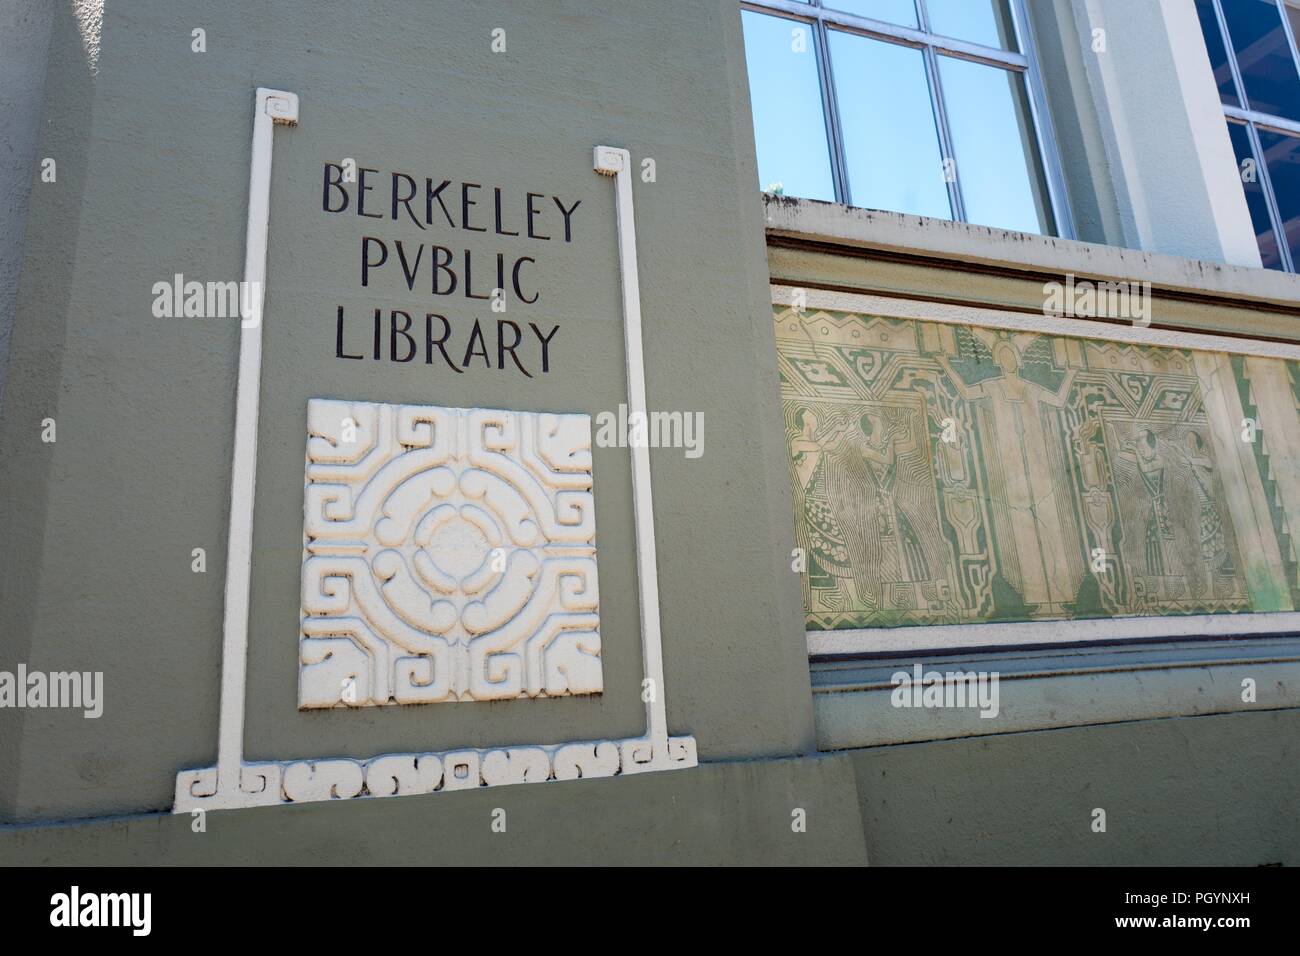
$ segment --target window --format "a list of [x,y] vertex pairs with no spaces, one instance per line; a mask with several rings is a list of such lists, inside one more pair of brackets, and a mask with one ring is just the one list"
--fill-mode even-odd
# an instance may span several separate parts
[[1262,260],[1266,268],[1296,272],[1300,267],[1300,72],[1297,68],[1296,32],[1300,30],[1300,9],[1282,0],[1194,0],[1226,118]]
[[1072,236],[1039,83],[1036,62],[1026,36],[1023,0],[758,0],[741,3],[761,189],[770,192],[1042,234]]

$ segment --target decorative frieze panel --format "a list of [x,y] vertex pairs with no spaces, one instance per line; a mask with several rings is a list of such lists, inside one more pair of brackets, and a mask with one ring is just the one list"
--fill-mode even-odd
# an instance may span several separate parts
[[[1292,611],[1300,602],[1285,496],[1299,424],[1286,363],[1272,359],[851,312],[776,306],[774,314],[799,544],[806,554],[805,603],[809,630]],[[1256,398],[1253,382],[1269,381]]]
[[299,707],[368,706],[600,693],[602,689],[590,426],[588,415],[449,408],[315,399],[309,402],[301,604]]

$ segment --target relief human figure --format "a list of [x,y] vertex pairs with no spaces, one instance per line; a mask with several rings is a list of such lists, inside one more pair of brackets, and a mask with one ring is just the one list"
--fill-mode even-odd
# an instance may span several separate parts
[[892,559],[899,572],[899,579],[910,582],[929,580],[931,574],[925,554],[908,513],[908,506],[899,497],[899,478],[900,472],[899,445],[907,436],[907,423],[898,419],[887,423],[879,414],[869,413],[859,420],[859,429],[862,437],[854,443],[872,480],[876,496],[876,508],[881,535],[892,539]]
[[879,415],[868,413],[860,417],[858,425],[860,435],[854,435],[852,443],[853,451],[860,455],[870,484],[870,495],[874,504],[877,531],[882,538],[895,538],[897,529],[895,495],[897,480],[896,439],[897,429],[893,427],[886,429]]
[[1207,592],[1213,595],[1213,579],[1216,571],[1226,574],[1234,573],[1226,552],[1226,544],[1221,513],[1217,505],[1214,494],[1214,482],[1215,466],[1204,440],[1198,432],[1190,431],[1186,438],[1186,445],[1183,456],[1188,465],[1192,480],[1192,485],[1199,507],[1198,534],[1201,558],[1205,565]]
[[808,557],[804,578],[806,610],[815,611],[814,592],[835,590],[839,584],[848,592],[850,608],[875,608],[874,596],[860,592],[854,582],[844,535],[837,510],[841,503],[832,502],[829,487],[840,483],[834,477],[841,467],[833,458],[830,450],[839,445],[853,425],[847,421],[819,431],[819,419],[811,409],[803,408],[795,414],[795,424],[799,432],[790,442],[790,452],[796,476],[799,509],[805,520],[796,522],[797,543]]
[[837,445],[835,456],[842,466],[834,471],[827,491],[840,517],[858,594],[870,595],[874,606],[885,607],[887,584],[929,580],[931,576],[926,556],[908,512],[916,503],[912,498],[916,476],[904,473],[905,464],[898,447],[907,434],[907,423],[899,419],[890,420],[878,411],[869,411],[859,417],[855,428]]
[[839,520],[855,592],[861,608],[875,610],[882,608],[884,580],[898,580],[895,523],[892,503],[897,477],[893,464],[892,432],[888,441],[884,441],[884,429],[873,424],[879,415],[868,413],[845,423],[823,445],[828,453],[825,490],[831,508]]
[[1121,458],[1135,466],[1148,500],[1145,523],[1144,554],[1146,570],[1149,575],[1161,577],[1178,574],[1171,556],[1175,535],[1169,516],[1166,492],[1166,476],[1167,462],[1162,451],[1160,442],[1152,429],[1142,428],[1136,439],[1125,444],[1119,452]]
[[1051,390],[1020,376],[1020,352],[1012,342],[1003,339],[992,347],[993,358],[1003,375],[968,386],[944,356],[939,357],[955,386],[969,400],[981,399],[994,423],[997,440],[984,443],[990,467],[1000,469],[1003,502],[1009,513],[1012,541],[1000,543],[1000,549],[1012,545],[1019,562],[1019,582],[1000,560],[1003,572],[1018,588],[1025,604],[1049,604],[1073,601],[1079,583],[1071,573],[1070,552],[1078,550],[1079,544],[1069,536],[1059,514],[1058,499],[1049,465],[1053,438],[1043,423],[1043,407],[1063,408],[1076,372],[1068,369],[1057,389]]

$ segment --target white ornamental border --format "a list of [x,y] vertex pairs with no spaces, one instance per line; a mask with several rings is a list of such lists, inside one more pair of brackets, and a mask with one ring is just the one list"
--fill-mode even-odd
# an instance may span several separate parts
[[[264,291],[274,126],[298,124],[299,102],[297,94],[258,87],[253,130],[244,276],[256,292],[241,330],[223,631],[222,674],[217,766],[177,773],[173,813],[367,797],[384,797],[512,784],[602,777],[696,767],[698,750],[693,736],[669,737],[666,718],[649,450],[643,446],[631,447],[640,618],[646,694],[646,734],[637,738],[418,753],[384,754],[366,760],[320,759],[246,763],[243,758],[252,526],[256,470]],[[624,149],[597,145],[592,159],[595,172],[614,178],[630,412],[646,412],[639,286],[629,151]]]

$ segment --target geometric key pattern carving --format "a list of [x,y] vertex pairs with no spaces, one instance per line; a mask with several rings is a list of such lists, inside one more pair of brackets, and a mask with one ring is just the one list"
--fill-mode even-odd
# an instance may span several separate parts
[[308,406],[298,708],[358,707],[601,693],[603,686],[599,625],[590,424],[588,415],[438,407],[312,399]]

